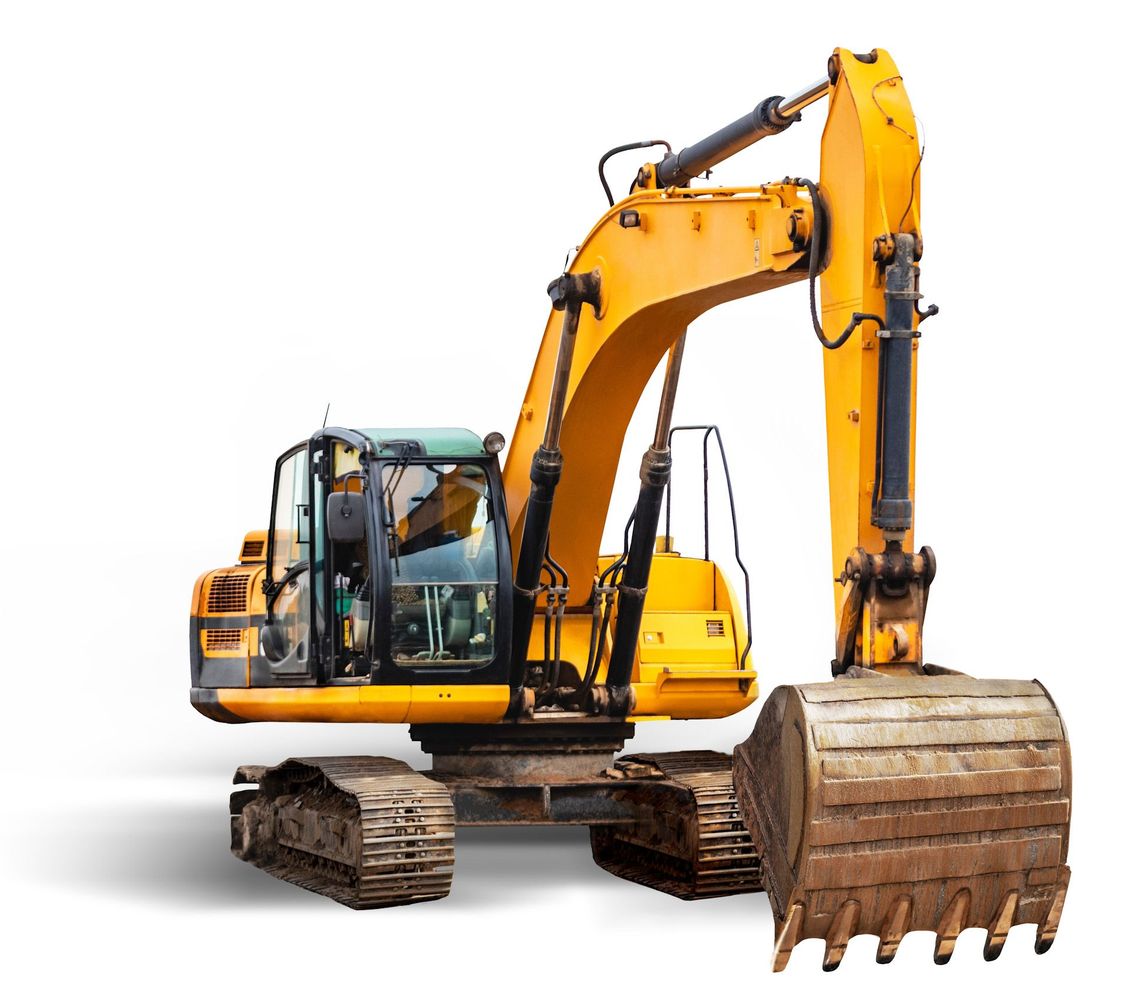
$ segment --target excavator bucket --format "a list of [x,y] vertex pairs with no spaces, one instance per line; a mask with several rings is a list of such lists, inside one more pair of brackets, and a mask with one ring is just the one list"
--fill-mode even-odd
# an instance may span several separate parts
[[958,674],[895,677],[873,674],[825,683],[777,688],[766,702],[751,738],[734,749],[734,777],[740,809],[762,860],[762,880],[774,910],[777,932],[773,970],[783,970],[796,943],[809,937],[826,940],[824,970],[837,968],[853,935],[878,935],[877,962],[890,962],[906,932],[922,929],[936,933],[935,963],[947,963],[962,929],[985,927],[984,959],[996,959],[1012,924],[1037,923],[1036,952],[1046,952],[1054,940],[1070,876],[1066,861],[1070,812],[1070,755],[1063,721],[1045,689],[1036,681],[978,680]]

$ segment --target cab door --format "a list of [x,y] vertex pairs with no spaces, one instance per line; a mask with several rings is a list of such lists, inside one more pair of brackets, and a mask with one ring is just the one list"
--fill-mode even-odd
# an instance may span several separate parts
[[253,683],[283,686],[314,682],[317,675],[317,639],[314,586],[311,571],[314,532],[311,503],[311,482],[308,446],[304,443],[281,456],[276,464],[268,545],[266,585],[267,621],[260,633],[261,657],[259,670],[253,670]]
[[500,495],[496,462],[477,456],[470,458],[421,458],[407,462],[383,463],[381,474],[386,534],[381,546],[383,576],[380,679],[383,683],[416,685],[487,684],[505,683],[508,676],[511,605],[509,578],[510,562],[504,510],[496,502]]
[[373,587],[367,525],[369,499],[357,444],[325,431],[313,440],[313,497],[315,616],[319,634],[320,682],[330,684],[367,683],[372,673],[368,627]]

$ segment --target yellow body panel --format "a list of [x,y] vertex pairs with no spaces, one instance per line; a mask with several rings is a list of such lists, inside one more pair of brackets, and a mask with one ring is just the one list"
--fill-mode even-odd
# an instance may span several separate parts
[[723,718],[734,714],[749,706],[758,696],[755,671],[678,670],[668,667],[667,676],[656,683],[633,683],[632,688],[636,700],[633,712],[639,716],[655,715],[673,719],[692,719]]
[[[509,702],[509,688],[501,685],[403,686],[361,685],[353,686],[274,688],[224,688],[216,691],[221,706],[240,719],[251,722],[414,723],[495,723],[503,721]],[[756,673],[752,671],[680,670],[669,668],[666,676],[653,683],[632,683],[636,699],[636,717],[660,716],[667,719],[720,718],[736,713],[751,704],[757,697]]]
[[[636,700],[635,716],[680,719],[726,717],[745,708],[757,698],[756,674],[748,657],[744,671],[738,665],[747,641],[743,606],[722,572],[713,562],[664,553],[655,555],[645,603],[643,623],[632,674],[632,687]],[[583,673],[589,650],[593,618],[587,613],[567,614],[562,627],[562,660]],[[529,649],[529,659],[539,659],[544,655],[544,618],[537,617]],[[600,653],[597,684],[605,680],[616,619],[614,610],[606,641]],[[598,563],[601,572],[613,562],[616,556],[601,556]],[[711,635],[721,625],[721,635]]]
[[711,665],[729,663],[732,667],[736,655],[732,622],[727,612],[644,612],[638,652],[642,677],[646,676],[649,666],[656,664],[688,664]]
[[492,723],[501,721],[509,704],[510,690],[504,685],[399,686],[385,685],[352,685],[348,686],[318,687],[221,689],[217,692],[221,706],[240,718],[249,721],[401,723],[412,722]]

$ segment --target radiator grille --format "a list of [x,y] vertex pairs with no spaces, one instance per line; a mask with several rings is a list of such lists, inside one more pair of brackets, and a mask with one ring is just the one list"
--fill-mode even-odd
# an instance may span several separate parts
[[248,561],[262,558],[265,545],[264,539],[249,539],[244,542],[240,557],[240,561]]
[[204,639],[204,647],[207,652],[240,650],[242,646],[242,630],[237,628],[233,629],[207,629],[203,631]]
[[709,637],[721,637],[725,636],[725,624],[723,620],[718,620],[708,619],[706,622],[706,635]]
[[248,584],[250,573],[233,573],[213,578],[209,591],[207,610],[208,614],[246,613],[248,609]]

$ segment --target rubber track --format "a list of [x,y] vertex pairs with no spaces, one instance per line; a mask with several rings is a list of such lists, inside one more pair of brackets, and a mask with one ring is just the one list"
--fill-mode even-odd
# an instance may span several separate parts
[[760,890],[760,860],[742,820],[733,783],[731,755],[710,751],[691,751],[653,754],[636,754],[619,758],[616,764],[633,763],[650,765],[664,774],[653,786],[644,781],[627,792],[641,808],[641,814],[655,817],[648,823],[638,823],[629,827],[590,827],[592,850],[597,864],[614,875],[687,900],[718,897]]
[[[358,756],[354,757],[295,758],[261,772],[259,790],[249,800],[244,792],[239,815],[233,815],[233,852],[273,876],[357,909],[388,907],[442,898],[449,893],[453,873],[455,813],[445,786],[422,776],[401,761],[385,757]],[[237,773],[237,782],[261,770],[246,768]]]

